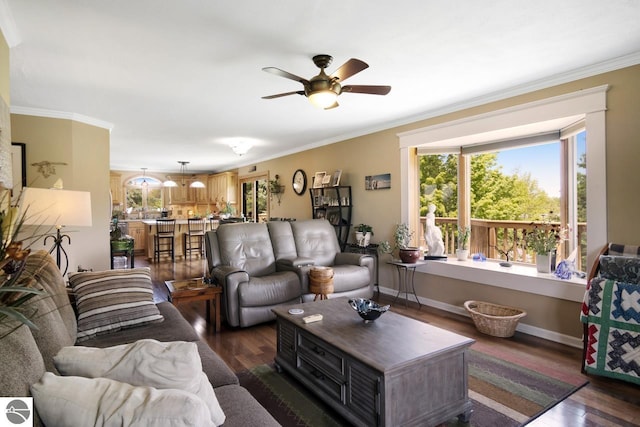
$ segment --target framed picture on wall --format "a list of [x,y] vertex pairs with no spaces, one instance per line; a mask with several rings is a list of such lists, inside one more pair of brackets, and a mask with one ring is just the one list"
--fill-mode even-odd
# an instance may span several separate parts
[[313,181],[313,188],[322,188],[323,186],[323,180],[326,174],[326,170],[321,172],[315,172],[314,178]]
[[334,187],[339,185],[342,171],[341,170],[337,170],[333,173],[331,185],[334,186]]
[[27,186],[26,177],[26,143],[12,142],[11,147],[12,173],[13,180],[12,197],[17,198],[20,194],[23,187]]
[[374,190],[387,189],[391,188],[391,173],[386,174],[372,175],[365,177],[365,190]]

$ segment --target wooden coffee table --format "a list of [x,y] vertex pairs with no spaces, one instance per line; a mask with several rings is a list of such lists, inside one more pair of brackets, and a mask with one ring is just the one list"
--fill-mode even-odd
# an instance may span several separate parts
[[201,277],[196,279],[165,281],[165,284],[169,292],[169,301],[176,305],[182,303],[186,303],[196,301],[205,301],[206,305],[206,320],[210,323],[210,305],[215,305],[215,328],[216,332],[220,331],[221,322],[220,315],[220,301],[223,287],[204,284]]
[[[288,372],[353,424],[359,426],[434,426],[457,416],[467,422],[471,412],[471,402],[468,396],[468,374],[467,351],[474,340],[389,311],[373,322],[366,324],[350,306],[347,298],[336,298],[312,303],[300,304],[272,309],[277,317],[277,344],[276,365]],[[302,317],[322,313],[322,321],[304,324]],[[304,314],[289,314],[291,308],[304,310]]]

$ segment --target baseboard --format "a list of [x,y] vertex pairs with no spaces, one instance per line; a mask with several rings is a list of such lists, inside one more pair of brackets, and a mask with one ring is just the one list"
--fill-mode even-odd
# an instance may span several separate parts
[[[583,343],[581,339],[563,334],[529,325],[520,321],[516,329],[520,332],[576,348],[583,348]],[[470,317],[466,310],[461,306],[456,306],[439,301],[417,296],[421,304],[466,317]],[[379,288],[381,293],[387,295],[395,297],[397,290],[381,286]]]

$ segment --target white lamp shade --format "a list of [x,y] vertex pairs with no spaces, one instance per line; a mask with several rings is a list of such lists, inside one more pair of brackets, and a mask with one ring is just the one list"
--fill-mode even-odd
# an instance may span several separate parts
[[20,206],[22,212],[26,212],[24,224],[35,225],[76,226],[92,226],[92,216],[90,192],[53,189],[47,189],[26,187],[23,191]]

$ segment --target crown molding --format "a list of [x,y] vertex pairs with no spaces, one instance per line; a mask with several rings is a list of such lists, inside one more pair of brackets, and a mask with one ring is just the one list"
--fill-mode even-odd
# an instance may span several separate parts
[[18,45],[22,41],[16,26],[15,21],[7,0],[0,0],[0,30],[4,36],[9,48],[12,48]]
[[106,129],[111,132],[114,126],[113,124],[99,119],[75,113],[28,107],[12,106],[10,107],[11,114],[16,114],[41,117],[50,118],[71,120]]

